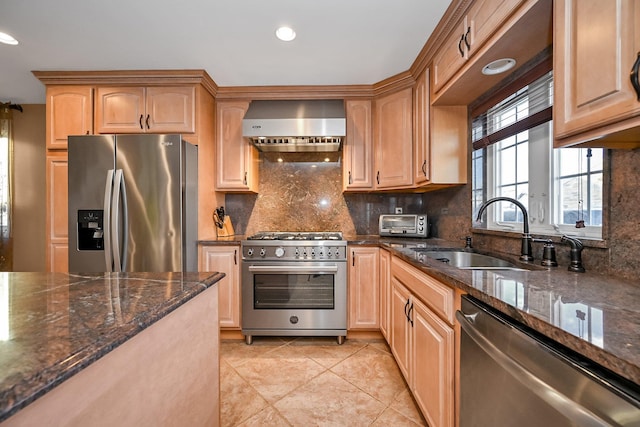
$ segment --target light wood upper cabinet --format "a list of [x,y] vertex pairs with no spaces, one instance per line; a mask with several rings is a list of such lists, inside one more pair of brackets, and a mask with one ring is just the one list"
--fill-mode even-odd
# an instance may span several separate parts
[[508,17],[522,4],[525,0],[475,0],[443,44],[435,56],[433,69],[434,89],[436,93],[441,90],[462,68],[466,61],[470,59],[496,32]]
[[439,91],[461,68],[468,59],[469,52],[465,45],[465,34],[468,28],[465,16],[440,47],[433,61],[433,83],[435,92]]
[[220,191],[235,191],[258,192],[258,151],[242,134],[242,120],[249,106],[248,102],[241,101],[217,102],[216,125],[216,189]]
[[200,246],[199,271],[210,272],[224,272],[226,276],[218,282],[219,320],[221,328],[234,328],[236,329],[241,327],[241,303],[239,261],[239,246],[214,246]]
[[63,152],[52,152],[47,155],[46,160],[46,175],[47,179],[46,196],[47,211],[46,224],[46,270],[52,272],[67,272],[68,270],[68,189],[68,163],[66,150]]
[[374,127],[375,165],[375,189],[391,189],[410,188],[413,184],[413,169],[412,110],[413,104],[411,87],[397,92],[375,99]]
[[62,86],[48,87],[46,91],[46,148],[50,150],[56,150],[58,149],[67,150],[68,135],[78,135],[93,134],[93,87],[89,86],[70,86]]
[[178,87],[102,87],[97,89],[95,114],[96,118],[96,133],[193,133],[195,129],[195,86],[190,86]]
[[349,256],[350,256],[348,269],[348,308],[348,329],[363,329],[376,330],[380,328],[379,319],[380,302],[379,297],[379,248],[375,247],[348,247]]
[[362,190],[373,189],[373,176],[372,172],[373,160],[372,117],[372,102],[369,100],[347,100],[345,104],[346,112],[346,137],[343,146],[343,188],[345,191],[354,190]]
[[413,127],[414,133],[413,137],[414,151],[414,160],[413,164],[414,168],[413,177],[414,183],[417,187],[429,181],[430,177],[431,160],[430,155],[430,128],[429,77],[429,69],[427,68],[418,78],[413,90],[414,94],[413,98],[414,102],[414,116]]
[[[640,125],[640,102],[630,80],[630,74],[640,51],[640,4],[635,0],[606,1],[590,0],[556,0],[554,4],[555,22],[554,37],[554,126],[556,147],[567,146],[613,134],[612,141],[623,140],[614,134]],[[636,130],[631,136],[632,143],[637,143],[640,131]],[[594,141],[596,146],[606,140]]]

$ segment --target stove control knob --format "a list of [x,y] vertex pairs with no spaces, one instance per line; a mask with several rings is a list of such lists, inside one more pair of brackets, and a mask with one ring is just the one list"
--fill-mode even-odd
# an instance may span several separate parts
[[297,259],[300,255],[300,252],[298,248],[296,248],[295,251],[295,256]]
[[249,248],[247,251],[247,256],[249,256],[249,257],[253,256],[253,248]]
[[315,249],[312,248],[311,251],[311,257],[315,257],[316,253],[315,255]]
[[260,252],[260,256],[263,257],[265,257],[266,253],[265,249],[263,248],[261,248]]
[[285,253],[285,251],[283,247],[277,247],[275,250],[275,256],[279,258],[283,257]]
[[340,257],[340,251],[337,247],[335,251],[335,256],[338,257]]

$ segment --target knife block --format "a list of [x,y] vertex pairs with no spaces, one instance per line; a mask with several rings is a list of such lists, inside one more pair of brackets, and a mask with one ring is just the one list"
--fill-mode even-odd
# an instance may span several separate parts
[[234,229],[230,218],[227,214],[224,218],[223,223],[223,227],[221,228],[216,227],[217,236],[218,238],[225,237],[230,237],[235,235]]

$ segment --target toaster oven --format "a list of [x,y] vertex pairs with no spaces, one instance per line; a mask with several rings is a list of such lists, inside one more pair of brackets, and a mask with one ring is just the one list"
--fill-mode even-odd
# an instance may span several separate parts
[[424,238],[428,237],[427,214],[382,214],[379,218],[379,236],[413,237]]

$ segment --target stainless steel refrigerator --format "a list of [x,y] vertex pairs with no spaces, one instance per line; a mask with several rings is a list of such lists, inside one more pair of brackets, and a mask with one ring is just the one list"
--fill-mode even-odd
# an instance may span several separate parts
[[183,141],[181,135],[105,135],[69,136],[68,141],[69,272],[103,272],[110,271],[147,272],[197,271],[197,147]]

